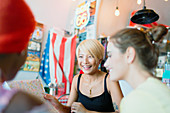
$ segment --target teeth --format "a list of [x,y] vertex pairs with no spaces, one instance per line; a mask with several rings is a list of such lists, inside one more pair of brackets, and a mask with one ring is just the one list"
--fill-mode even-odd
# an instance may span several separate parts
[[90,66],[83,66],[84,69],[88,69],[92,67]]
[[85,68],[90,68],[90,66],[82,66]]

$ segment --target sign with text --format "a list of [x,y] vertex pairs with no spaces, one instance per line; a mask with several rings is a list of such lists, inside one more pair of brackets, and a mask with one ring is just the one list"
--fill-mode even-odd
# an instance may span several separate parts
[[74,24],[76,29],[81,29],[87,25],[89,21],[90,17],[89,9],[90,5],[90,2],[84,1],[86,2],[81,3],[76,10],[75,23],[76,24]]

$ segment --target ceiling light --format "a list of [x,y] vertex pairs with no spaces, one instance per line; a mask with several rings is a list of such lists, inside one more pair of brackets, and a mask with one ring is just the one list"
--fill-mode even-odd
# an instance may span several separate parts
[[115,12],[115,16],[119,16],[120,14],[118,7],[117,5]]
[[158,20],[159,19],[159,15],[158,14],[153,11],[155,10],[150,9],[146,9],[145,2],[145,0],[144,0],[144,4],[143,9],[138,11],[132,16],[131,20],[133,23],[142,24],[149,24],[154,22]]
[[137,0],[137,4],[139,4],[139,6],[142,2],[142,0]]

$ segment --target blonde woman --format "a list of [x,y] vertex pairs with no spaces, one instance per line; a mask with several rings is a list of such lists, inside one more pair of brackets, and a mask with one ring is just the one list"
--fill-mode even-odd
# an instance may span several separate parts
[[64,106],[59,103],[58,102],[55,98],[50,95],[46,95],[45,98],[51,101],[56,108],[60,111],[63,112],[67,112],[82,113],[109,112],[113,112],[118,111],[119,105],[122,98],[122,93],[118,82],[113,82],[109,80],[109,75],[106,73],[99,70],[98,68],[103,58],[104,54],[104,48],[103,46],[98,40],[94,39],[86,39],[79,44],[76,51],[76,55],[78,60],[78,64],[80,68],[84,73],[85,74],[79,74],[75,76],[74,76],[71,89],[70,95],[68,101],[67,106]]

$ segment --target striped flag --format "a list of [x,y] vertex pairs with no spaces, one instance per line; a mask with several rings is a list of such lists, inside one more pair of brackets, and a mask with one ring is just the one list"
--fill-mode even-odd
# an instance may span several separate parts
[[52,83],[57,83],[59,84],[64,83],[65,87],[64,94],[69,93],[71,84],[72,82],[73,77],[74,63],[75,59],[76,43],[76,35],[72,37],[66,38],[59,34],[57,34],[53,29],[51,30],[50,31],[50,50],[49,54],[50,62],[50,75],[52,79],[51,80]]
[[42,55],[41,61],[39,74],[44,81],[47,85],[51,82],[50,74],[49,61],[49,54],[50,40],[50,33],[48,33],[48,36],[46,44]]

